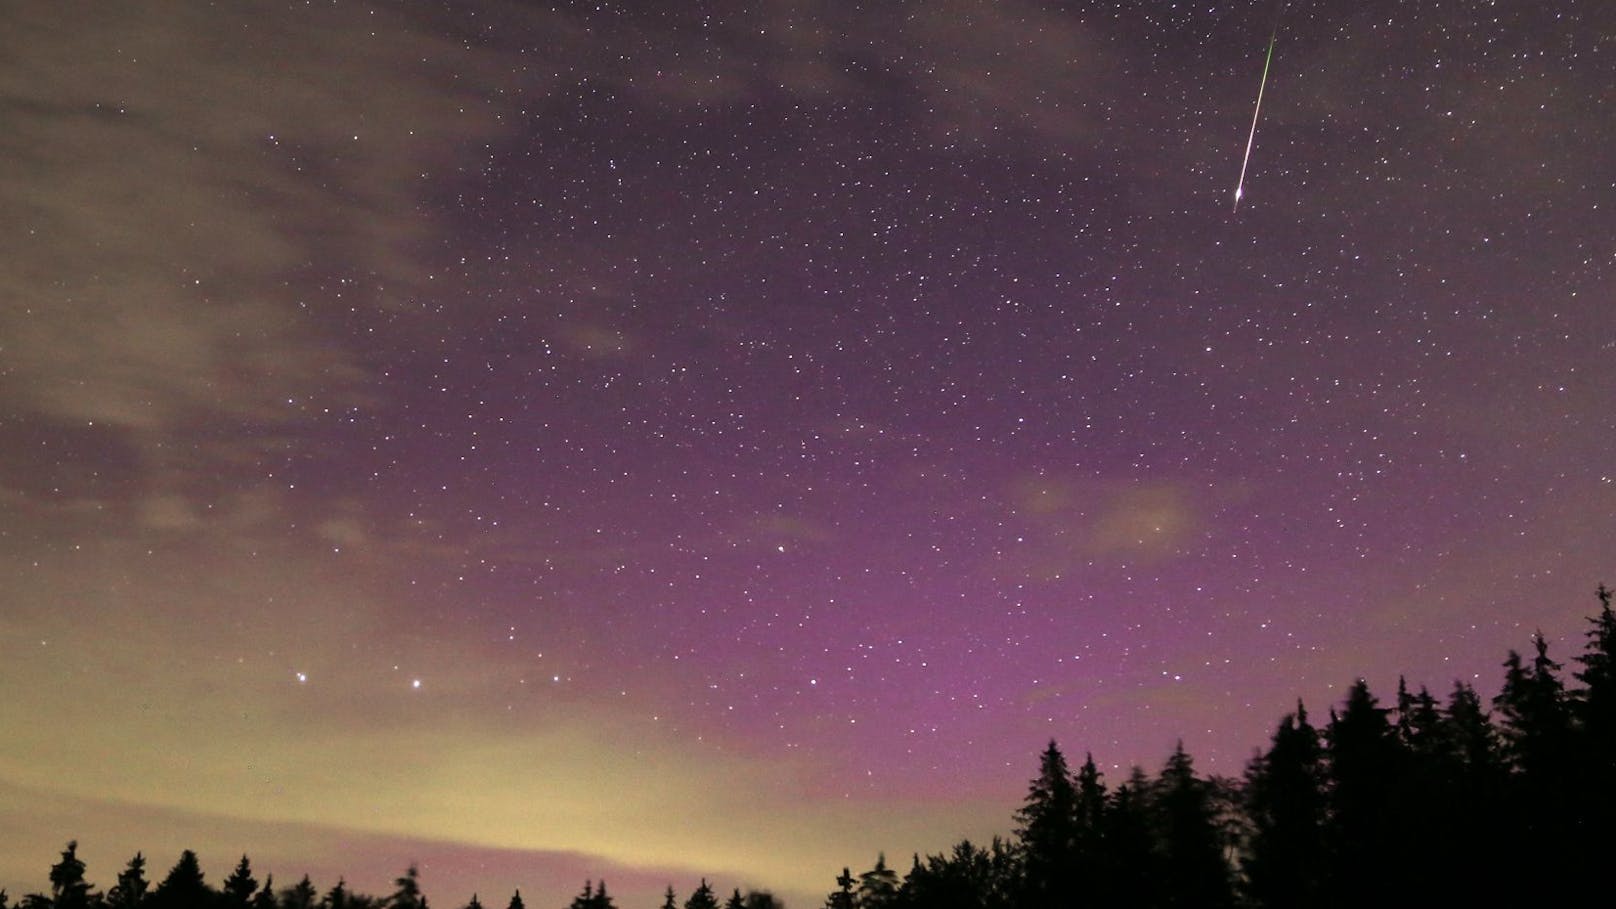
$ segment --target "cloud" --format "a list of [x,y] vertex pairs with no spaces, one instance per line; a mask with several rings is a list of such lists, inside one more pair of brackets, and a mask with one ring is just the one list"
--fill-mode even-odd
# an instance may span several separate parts
[[68,3],[12,5],[0,35],[0,92],[8,101],[0,202],[8,212],[0,237],[15,264],[0,281],[0,330],[10,374],[1,394],[14,409],[56,422],[109,424],[142,433],[152,445],[194,421],[221,418],[268,424],[296,419],[300,399],[353,400],[364,375],[362,359],[331,333],[329,315],[406,291],[421,278],[416,251],[430,233],[419,211],[426,174],[445,164],[464,143],[498,126],[479,98],[486,60],[385,10],[340,6],[123,7]]
[[1187,481],[1159,480],[1140,483],[1108,482],[1038,475],[1013,479],[1005,493],[1005,504],[1022,526],[1021,544],[996,564],[994,570],[1042,580],[1060,579],[1098,562],[1150,563],[1183,555],[1208,532],[1210,505],[1207,491]]

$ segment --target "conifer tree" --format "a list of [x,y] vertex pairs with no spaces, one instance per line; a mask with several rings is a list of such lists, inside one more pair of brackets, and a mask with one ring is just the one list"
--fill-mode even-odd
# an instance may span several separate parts
[[281,909],[273,888],[273,875],[266,875],[264,884],[254,896],[251,903],[252,909]]
[[190,850],[184,850],[179,859],[153,893],[153,901],[163,909],[193,909],[210,903],[213,893],[207,885],[196,854]]
[[673,887],[670,883],[666,888],[664,902],[661,909],[679,909],[676,900],[676,895]]
[[476,892],[474,892],[470,900],[462,909],[483,909],[483,907]]
[[340,877],[338,881],[324,897],[321,902],[322,909],[348,909],[350,901],[348,892],[345,886],[345,880]]
[[1260,906],[1317,906],[1324,870],[1325,798],[1323,788],[1322,749],[1317,731],[1309,723],[1305,707],[1299,700],[1296,712],[1283,717],[1267,752],[1254,760],[1248,769],[1247,806],[1253,830],[1249,853],[1244,860],[1248,891]]
[[86,909],[90,901],[89,897],[90,885],[85,879],[85,863],[76,856],[77,840],[67,842],[59,862],[51,867],[49,874],[53,904],[60,909]]
[[513,892],[513,894],[508,904],[507,909],[525,909],[525,904],[521,896],[519,888]]
[[1091,753],[1086,753],[1084,762],[1076,773],[1072,847],[1069,873],[1076,886],[1087,894],[1088,900],[1105,906],[1121,898],[1107,857],[1104,831],[1107,790]]
[[1573,674],[1584,687],[1579,694],[1577,706],[1585,741],[1585,749],[1596,758],[1596,771],[1607,774],[1616,773],[1616,613],[1612,609],[1612,591],[1601,583],[1596,592],[1600,605],[1599,615],[1589,619],[1591,626],[1586,633],[1587,640],[1583,654],[1575,659],[1582,667]]
[[1397,817],[1397,782],[1402,771],[1402,750],[1391,722],[1364,680],[1358,679],[1349,690],[1342,713],[1332,711],[1328,734],[1330,824],[1327,833],[1332,865],[1328,883],[1329,895],[1344,906],[1371,905],[1387,890],[1397,891],[1399,884],[1387,881],[1401,873],[1402,865],[1387,865],[1382,858],[1388,848],[1399,850],[1402,832]]
[[719,909],[718,902],[712,889],[706,879],[702,878],[698,887],[684,903],[684,909]]
[[1457,681],[1447,703],[1442,729],[1445,749],[1453,762],[1464,768],[1463,777],[1478,781],[1482,788],[1494,788],[1504,769],[1497,730],[1493,726],[1479,696],[1472,687],[1462,681]]
[[138,851],[127,863],[125,870],[119,873],[116,884],[107,892],[106,899],[107,905],[113,909],[133,909],[145,899],[150,885],[145,877],[145,869],[146,861],[142,853]]
[[427,902],[420,889],[418,867],[412,863],[407,868],[405,874],[395,880],[395,891],[387,900],[388,909],[427,909]]
[[887,866],[883,853],[878,855],[878,860],[874,867],[860,875],[858,893],[858,905],[864,909],[881,909],[892,905],[896,899],[898,888],[898,878],[895,872]]
[[244,853],[230,876],[226,878],[221,887],[221,895],[225,906],[240,909],[247,907],[258,888],[256,879],[252,875],[249,857]]
[[1154,827],[1150,815],[1149,796],[1152,786],[1144,769],[1134,766],[1131,771],[1127,782],[1117,787],[1104,814],[1104,841],[1106,845],[1106,866],[1113,897],[1121,893],[1125,905],[1153,906],[1158,904],[1161,878],[1154,840]]
[[1582,685],[1573,704],[1576,722],[1575,763],[1572,771],[1582,784],[1567,788],[1571,810],[1570,845],[1575,852],[1568,860],[1585,877],[1616,853],[1616,615],[1612,609],[1612,591],[1601,583],[1595,593],[1601,606],[1598,615],[1591,617],[1583,653],[1575,659],[1581,665],[1574,675]]
[[856,895],[852,889],[855,881],[848,867],[844,866],[843,872],[836,879],[838,889],[827,896],[825,903],[825,909],[856,909],[857,903]]
[[1212,908],[1229,906],[1233,901],[1229,871],[1213,811],[1207,783],[1195,776],[1192,760],[1180,741],[1166,763],[1157,784],[1155,797],[1159,848],[1162,854],[1163,888],[1169,905]]
[[282,891],[280,898],[282,909],[313,909],[318,898],[317,891],[306,873],[297,884]]
[[1017,833],[1023,849],[1025,866],[1026,905],[1032,909],[1053,909],[1070,905],[1076,898],[1076,882],[1072,873],[1073,856],[1076,846],[1077,792],[1064,756],[1053,739],[1041,756],[1038,776],[1031,781],[1026,799],[1016,815],[1018,823]]
[[1530,669],[1524,666],[1518,652],[1511,650],[1505,663],[1506,673],[1502,689],[1493,702],[1503,722],[1509,753],[1516,768],[1541,780],[1563,769],[1568,750],[1569,716],[1563,683],[1557,675],[1562,666],[1547,656],[1547,643],[1540,631],[1533,638],[1535,653]]
[[745,909],[745,903],[739,889],[734,887],[731,895],[726,901],[724,905],[724,909]]

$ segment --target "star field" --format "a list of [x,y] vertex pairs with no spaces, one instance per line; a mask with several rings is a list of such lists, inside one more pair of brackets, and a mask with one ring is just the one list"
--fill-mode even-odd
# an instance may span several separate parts
[[1562,657],[1576,647],[1616,529],[1616,301],[1613,22],[1597,2],[1286,4],[1238,214],[1230,211],[1274,5],[1225,3],[563,4],[551,8],[468,0],[426,10],[386,3],[115,11],[25,1],[0,14],[5,266],[0,317],[0,794],[0,884],[24,893],[70,837],[101,884],[139,847],[159,865],[191,846],[217,878],[242,851],[288,881],[305,872],[376,891],[414,859],[435,901],[518,887],[554,903],[603,874],[629,903],[706,876],[815,904],[842,866],[1000,833],[1050,737],[1115,777],[1158,764],[1181,738],[1203,769],[1234,776],[1299,696],[1322,711],[1355,679],[1496,690],[1502,656],[1540,627]]

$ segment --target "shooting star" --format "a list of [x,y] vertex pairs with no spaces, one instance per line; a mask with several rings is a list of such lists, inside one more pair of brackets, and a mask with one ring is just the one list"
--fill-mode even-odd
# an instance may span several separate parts
[[[1277,13],[1268,46],[1247,143],[1245,148],[1240,175],[1234,194],[1233,211],[1237,213],[1239,205],[1243,197],[1243,187],[1252,150],[1262,102],[1276,41],[1279,17]],[[1282,5],[1279,12],[1283,11]]]

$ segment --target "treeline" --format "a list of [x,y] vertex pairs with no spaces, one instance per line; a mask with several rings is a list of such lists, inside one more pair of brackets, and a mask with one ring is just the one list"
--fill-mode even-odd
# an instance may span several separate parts
[[1458,682],[1444,700],[1400,683],[1394,700],[1384,706],[1361,679],[1318,726],[1302,704],[1280,721],[1267,748],[1257,753],[1240,779],[1202,778],[1181,743],[1154,779],[1138,768],[1116,786],[1107,785],[1090,755],[1075,773],[1052,741],[1017,815],[1016,837],[980,846],[964,841],[944,855],[917,856],[902,878],[883,858],[858,877],[844,869],[825,909],[1078,909],[1082,907],[1280,907],[1616,905],[1604,862],[1616,859],[1616,628],[1609,589],[1599,586],[1599,608],[1569,679],[1538,633],[1529,658],[1510,651],[1500,692],[1488,707],[1469,684]]
[[[272,876],[266,875],[261,887],[245,854],[219,888],[207,884],[196,853],[187,849],[158,885],[152,887],[146,875],[146,858],[138,851],[118,876],[116,884],[102,893],[86,879],[86,865],[77,856],[77,841],[70,841],[49,873],[50,893],[30,893],[11,907],[7,893],[0,889],[0,909],[237,909],[430,909],[420,885],[418,870],[413,864],[395,883],[395,891],[384,898],[350,890],[343,879],[322,894],[305,874],[294,886],[276,889]],[[735,891],[722,902],[706,878],[681,904],[671,884],[667,888],[660,909],[783,909],[782,905],[769,891]],[[581,893],[573,898],[567,909],[618,909],[604,882],[586,881]],[[519,888],[509,899],[506,909],[527,909]],[[475,893],[463,909],[486,909]]]
[[[1281,719],[1267,748],[1257,752],[1241,778],[1202,777],[1181,743],[1154,778],[1137,766],[1121,783],[1109,785],[1089,755],[1075,773],[1054,741],[1043,753],[1010,839],[996,837],[984,847],[963,840],[944,855],[916,856],[902,876],[880,856],[872,869],[855,876],[845,867],[823,909],[1203,909],[1341,909],[1366,906],[1616,905],[1603,862],[1616,858],[1616,624],[1611,591],[1602,585],[1583,651],[1568,674],[1538,633],[1530,657],[1508,653],[1500,692],[1488,706],[1469,684],[1459,681],[1445,699],[1403,685],[1385,706],[1361,679],[1318,726],[1302,704]],[[50,892],[23,896],[15,909],[428,909],[412,866],[386,898],[354,893],[341,881],[321,894],[307,878],[280,890],[267,875],[260,887],[246,855],[218,889],[206,884],[195,854],[187,850],[159,884],[149,886],[144,855],[137,853],[104,893],[94,889],[71,841],[49,873]],[[768,891],[734,892],[722,902],[705,879],[682,904],[668,886],[661,909],[782,909]],[[588,882],[567,909],[617,909],[603,882]],[[519,890],[506,909],[526,909]],[[465,909],[484,909],[474,894]]]

